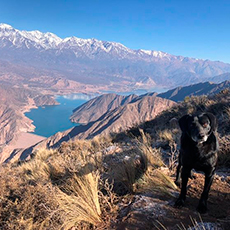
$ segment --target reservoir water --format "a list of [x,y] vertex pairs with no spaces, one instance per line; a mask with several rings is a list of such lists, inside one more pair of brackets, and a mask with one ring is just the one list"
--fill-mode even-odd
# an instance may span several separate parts
[[[34,134],[40,135],[46,137],[48,137],[60,131],[63,131],[80,124],[72,123],[69,119],[72,114],[72,111],[76,108],[92,98],[99,95],[94,95],[90,96],[83,94],[69,94],[71,95],[60,96],[56,96],[56,100],[61,104],[53,106],[46,106],[38,107],[37,109],[33,109],[32,110],[24,114],[32,120],[36,128],[35,129]],[[135,90],[137,91],[120,93],[120,92],[106,91],[103,93],[116,93],[122,95],[128,95],[134,93],[138,95],[147,93],[147,90]],[[157,89],[152,91],[157,92]]]
[[32,110],[24,114],[26,115],[26,116],[32,120],[33,120],[33,123],[36,127],[34,133],[35,134],[40,135],[46,137],[48,137],[60,131],[63,131],[79,124],[73,123],[69,120],[73,110],[84,103],[88,100],[87,96],[83,95],[71,95],[67,96],[59,96],[55,99],[61,104],[59,105],[38,107],[37,109],[30,109]]

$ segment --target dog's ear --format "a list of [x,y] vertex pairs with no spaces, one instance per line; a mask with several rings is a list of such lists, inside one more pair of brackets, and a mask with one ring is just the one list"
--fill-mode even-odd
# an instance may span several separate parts
[[204,114],[208,117],[209,121],[210,119],[211,131],[210,129],[209,133],[213,132],[217,130],[217,120],[215,116],[211,113],[208,112]]
[[192,117],[190,116],[192,115],[185,115],[179,119],[179,125],[181,129],[182,132],[187,132],[188,128],[188,118]]

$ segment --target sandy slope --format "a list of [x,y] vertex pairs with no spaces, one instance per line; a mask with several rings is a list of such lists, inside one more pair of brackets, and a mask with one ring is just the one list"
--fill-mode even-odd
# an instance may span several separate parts
[[21,132],[13,142],[10,143],[12,144],[6,145],[6,146],[0,156],[0,163],[2,163],[9,159],[10,158],[14,158],[13,161],[18,159],[16,158],[18,158],[16,154],[13,153],[16,152],[20,150],[20,149],[24,149],[28,148],[41,141],[45,139],[46,138],[38,135],[36,135],[31,133]]
[[25,133],[23,132],[19,134],[16,141],[10,145],[9,144],[9,148],[15,149],[22,148],[28,148],[28,147],[37,143],[40,142],[40,141],[45,139],[45,137],[37,135],[30,133]]

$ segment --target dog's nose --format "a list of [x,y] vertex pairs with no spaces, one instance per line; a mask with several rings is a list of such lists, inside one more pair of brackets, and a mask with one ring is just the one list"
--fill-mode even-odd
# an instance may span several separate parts
[[198,136],[199,139],[203,139],[205,135],[202,133],[201,132]]

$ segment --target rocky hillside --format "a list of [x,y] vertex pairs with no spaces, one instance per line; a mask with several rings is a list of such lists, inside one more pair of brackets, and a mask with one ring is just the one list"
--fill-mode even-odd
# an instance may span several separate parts
[[53,97],[49,95],[43,95],[35,91],[27,89],[24,87],[13,87],[7,84],[1,84],[0,89],[0,148],[1,150],[7,145],[11,143],[17,136],[21,132],[29,132],[33,131],[34,127],[32,124],[32,121],[25,116],[23,113],[34,107],[44,105],[53,105],[57,103]]
[[[58,83],[53,85],[54,89],[65,90],[64,85],[71,90],[84,90],[86,84],[88,89],[93,90],[103,88],[104,90],[108,89],[116,91],[129,90],[137,88],[171,87],[181,85],[187,85],[203,81],[216,76],[230,72],[230,64],[212,61],[172,55],[161,51],[143,50],[132,50],[119,43],[106,41],[100,41],[96,39],[83,39],[75,37],[70,37],[63,39],[51,33],[43,33],[39,31],[21,31],[16,29],[9,25],[0,24],[0,50],[1,54],[0,61],[6,63],[0,67],[0,72],[6,76],[15,75],[22,80],[27,83],[35,86],[44,87],[38,77],[45,77],[46,81],[50,80]],[[6,67],[11,66],[12,68]]]
[[117,108],[117,107],[125,105],[129,103],[134,99],[138,97],[137,95],[121,96],[122,95],[112,94],[105,94],[90,100],[74,110],[73,111],[71,118],[70,118],[72,122],[84,124],[82,123],[88,123],[94,121],[95,121],[107,112],[112,111],[112,110]]
[[[177,104],[172,101],[165,99],[160,98],[153,94],[154,95],[149,95],[136,97],[128,103],[117,107],[115,109],[106,111],[103,115],[103,112],[98,119],[93,122],[88,123],[85,127],[89,127],[84,132],[80,131],[77,137],[84,138],[91,138],[99,134],[103,134],[116,133],[131,127],[136,124],[139,124],[145,121],[151,120],[157,115],[166,109],[167,109]],[[75,131],[80,130],[85,126],[79,126],[75,128]],[[127,96],[127,99],[130,99],[130,96]],[[117,97],[120,98],[120,96]]]
[[179,101],[183,101],[185,97],[197,96],[204,95],[213,95],[225,89],[230,87],[230,82],[228,81],[224,81],[224,82],[217,84],[209,82],[200,83],[183,87],[182,86],[168,91],[164,93],[158,94],[159,97],[166,98],[177,102]]

